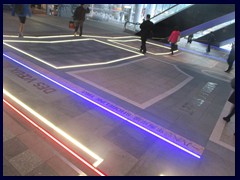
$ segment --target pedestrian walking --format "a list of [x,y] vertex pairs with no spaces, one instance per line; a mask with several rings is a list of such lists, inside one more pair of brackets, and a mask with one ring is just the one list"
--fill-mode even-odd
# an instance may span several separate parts
[[232,102],[232,106],[231,109],[229,113],[226,117],[223,117],[223,120],[227,122],[230,122],[231,118],[235,113],[235,79],[234,77],[231,81],[231,86],[233,89],[233,91],[230,96],[228,100],[231,104]]
[[24,26],[26,21],[26,17],[29,16],[30,18],[32,14],[31,12],[30,5],[28,4],[14,4],[12,8],[12,16],[15,16],[15,13],[18,17],[20,22],[19,25],[19,32],[18,36],[21,38],[23,38]]
[[227,70],[224,72],[230,73],[230,72],[232,69],[233,64],[235,60],[235,41],[232,45],[231,50],[230,52],[227,60],[228,66]]
[[85,20],[85,15],[86,13],[90,13],[90,9],[87,7],[88,8],[84,8],[84,4],[81,4],[79,7],[78,6],[74,12],[73,18],[75,26],[74,36],[76,36],[79,28],[80,28],[80,31],[79,36],[82,36],[83,26],[83,24]]
[[191,43],[190,44],[192,43],[193,35],[194,34],[190,34],[188,37],[188,39],[187,43]]
[[213,32],[210,32],[209,36],[208,34],[207,43],[208,43],[206,51],[208,54],[210,52],[211,46],[213,43],[213,42],[217,41],[216,40],[215,36]]
[[150,21],[150,14],[147,14],[146,19],[146,20],[141,23],[140,27],[141,31],[140,30],[141,38],[141,42],[140,53],[141,51],[144,55],[147,51],[146,46],[146,43],[147,39],[151,37],[152,36],[153,26],[154,26],[153,22]]
[[169,35],[168,41],[171,45],[171,50],[170,50],[172,53],[173,56],[173,53],[176,49],[177,51],[177,42],[181,41],[180,40],[180,34],[181,34],[179,30],[179,27],[177,26],[175,26],[173,32],[172,30],[170,37]]

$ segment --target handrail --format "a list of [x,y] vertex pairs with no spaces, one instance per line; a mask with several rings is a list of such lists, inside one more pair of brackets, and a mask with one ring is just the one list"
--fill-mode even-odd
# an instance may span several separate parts
[[[181,4],[177,4],[175,5],[174,5],[167,9],[155,15],[151,18],[150,19],[150,20],[160,15],[173,8]],[[126,30],[127,23],[128,24],[139,25],[142,23],[136,23],[128,21],[126,21],[124,25],[124,30]]]
[[160,15],[173,8],[179,5],[180,4],[178,4],[171,6],[171,7],[155,15],[151,18],[150,19],[150,20]]

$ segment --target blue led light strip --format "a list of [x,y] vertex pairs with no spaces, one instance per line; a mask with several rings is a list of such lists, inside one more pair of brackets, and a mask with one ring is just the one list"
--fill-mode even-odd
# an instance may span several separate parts
[[58,85],[67,90],[84,99],[107,111],[128,122],[149,133],[153,135],[178,148],[190,154],[195,157],[200,158],[200,155],[197,154],[169,140],[155,133],[136,123],[121,115],[111,110],[92,100],[87,97],[82,95],[75,91],[54,80],[39,72],[22,63],[11,57],[3,53],[3,57],[4,56],[9,59],[24,67],[41,76]]

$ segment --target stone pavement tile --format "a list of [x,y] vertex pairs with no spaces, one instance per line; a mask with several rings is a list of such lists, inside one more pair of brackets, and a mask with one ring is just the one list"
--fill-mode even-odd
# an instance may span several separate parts
[[223,158],[214,152],[207,150],[205,150],[203,155],[201,158],[201,162],[195,171],[195,175],[199,176],[204,174],[206,176],[233,176],[235,173],[235,163]]
[[3,128],[3,142],[4,142],[13,138],[15,136],[11,133],[12,132],[7,129]]
[[21,175],[11,164],[10,162],[9,164],[9,162],[4,156],[3,161],[3,176],[20,176]]
[[17,169],[20,174],[24,176],[25,175],[37,167],[42,163],[42,161],[35,153],[30,150],[27,150],[9,160],[10,163]]
[[206,146],[205,149],[212,152],[216,154],[222,158],[233,163],[235,163],[235,152],[232,151],[223,147],[222,146],[211,141],[209,141]]
[[49,160],[48,159],[47,163],[55,172],[59,174],[59,176],[76,176],[79,174],[74,170],[61,159],[59,157],[55,156],[53,157]]
[[15,138],[9,140],[3,143],[3,154],[5,158],[9,160],[10,159],[18,155],[26,150],[27,150],[27,146],[24,145],[20,140],[15,137]]
[[35,133],[32,131],[27,131],[27,132],[22,134],[18,136],[18,139],[29,148],[33,147],[38,143],[41,141],[40,137]]
[[159,140],[151,146],[144,155],[140,157],[138,163],[125,175],[132,176],[158,176],[161,174],[164,176],[172,176],[191,175],[191,171],[195,168],[196,168],[199,163],[199,159],[196,158],[163,141]]
[[37,156],[41,158],[42,161],[46,161],[53,157],[55,154],[54,155],[54,150],[47,142],[43,141],[40,142],[31,147],[30,146],[30,150],[32,150]]
[[41,165],[37,167],[33,170],[27,174],[25,175],[28,176],[60,176],[46,163],[45,163],[41,164]]
[[25,132],[27,131],[20,125],[20,124],[15,121],[14,121],[13,117],[11,117],[8,113],[4,113],[3,120],[4,129],[8,129],[12,134],[12,135],[16,136]]
[[4,70],[4,81],[5,81],[9,82],[4,84],[4,89],[9,90],[11,89],[11,93],[15,95],[19,93],[23,93],[27,91],[28,90],[24,87],[21,87],[21,86],[10,79],[11,78],[5,77],[5,73],[6,75],[7,73],[6,74]]
[[120,128],[119,126],[115,128],[107,134],[104,137],[111,142],[123,150],[127,152],[136,158],[140,158],[147,150],[157,139],[157,138],[152,136],[149,134],[143,132],[143,131],[132,126],[129,126],[129,124],[123,123]]

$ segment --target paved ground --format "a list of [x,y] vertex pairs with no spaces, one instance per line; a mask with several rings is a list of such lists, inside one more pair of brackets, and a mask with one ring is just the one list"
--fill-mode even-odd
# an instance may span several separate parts
[[[126,33],[119,27],[96,21],[86,21],[84,25],[84,35],[80,37],[73,37],[72,30],[67,28],[69,19],[39,15],[35,15],[27,21],[23,40],[17,37],[18,19],[7,12],[3,12],[3,23],[4,43],[3,47],[4,109],[3,136],[4,154],[4,175],[33,175],[37,176],[42,175],[62,176],[85,175],[150,176],[179,176],[183,175],[199,176],[204,175],[235,176],[235,117],[227,125],[221,118],[228,113],[231,105],[227,100],[231,92],[229,81],[236,75],[234,70],[229,74],[225,73],[226,65],[225,60],[228,52],[213,48],[210,54],[205,53],[205,45],[194,42],[190,45],[186,45],[186,41],[182,39],[179,45],[179,51],[173,55],[169,55],[169,46],[152,40],[148,40],[148,51],[146,55],[140,54],[138,48],[140,44],[138,37]],[[199,159],[158,138],[160,135],[200,156]],[[20,111],[16,113],[10,107],[11,105]]]

